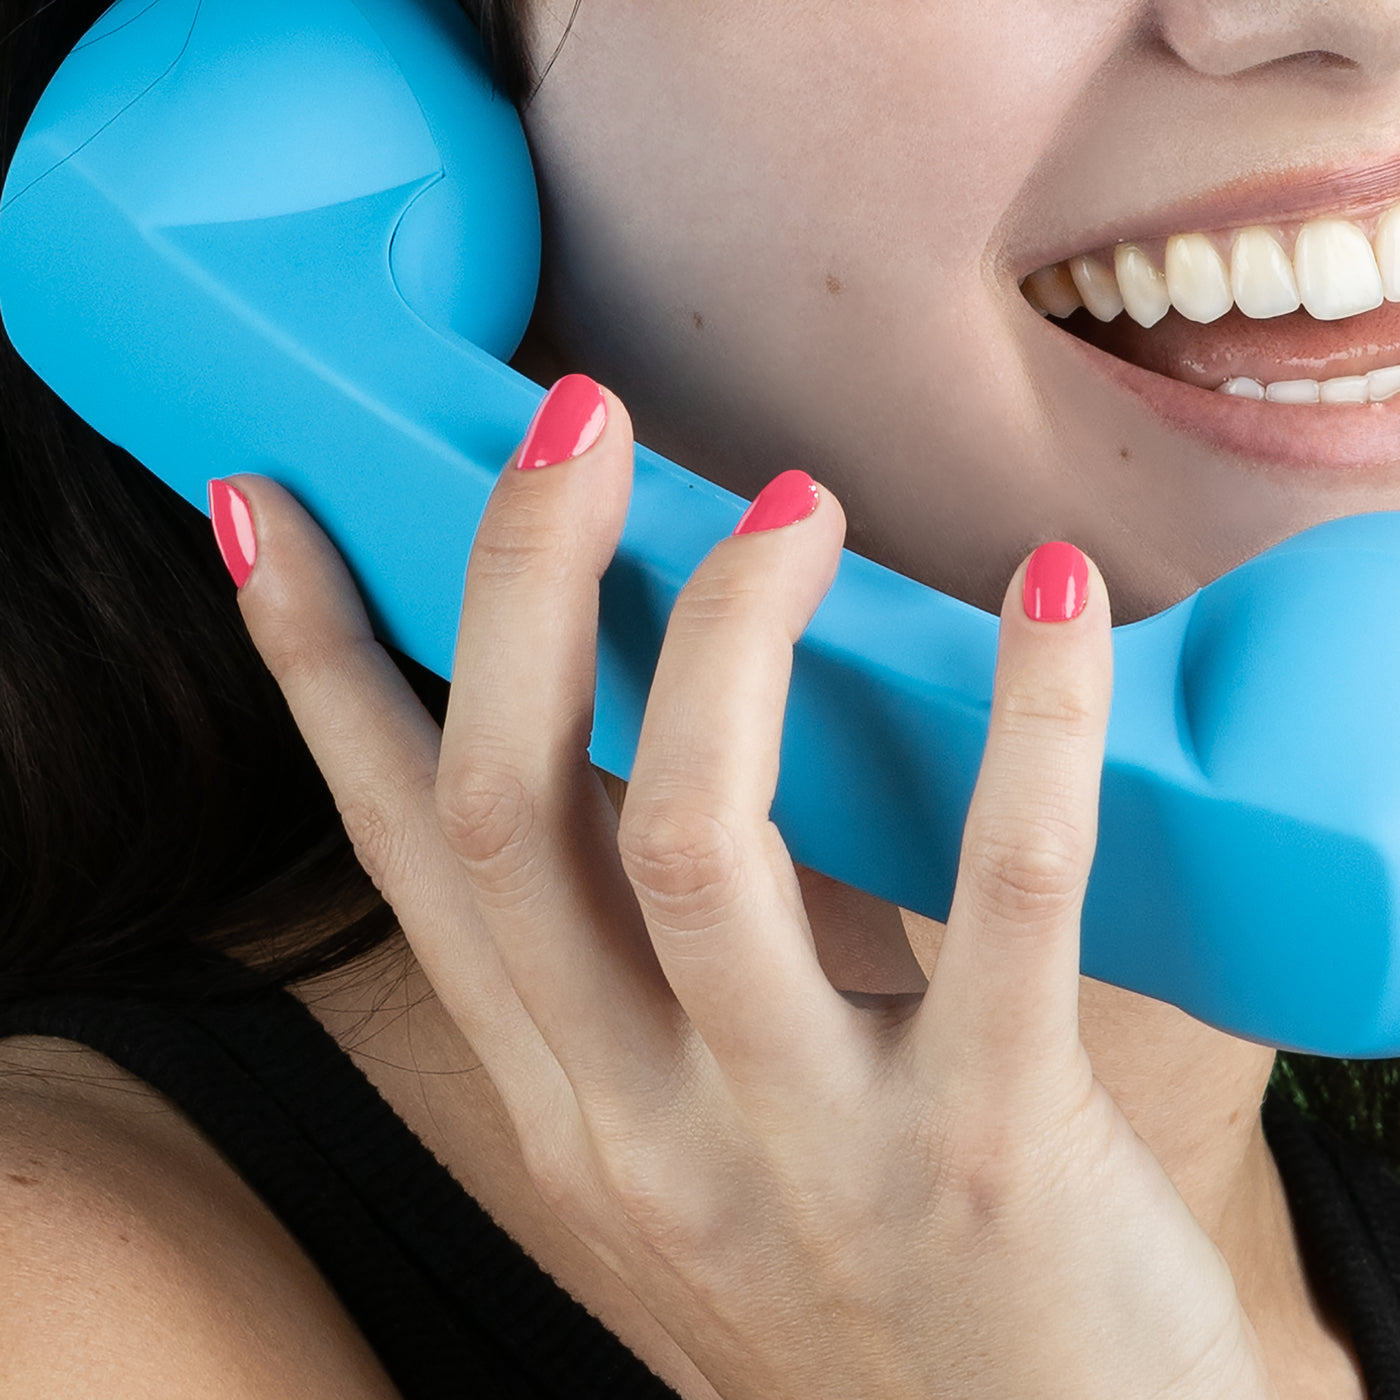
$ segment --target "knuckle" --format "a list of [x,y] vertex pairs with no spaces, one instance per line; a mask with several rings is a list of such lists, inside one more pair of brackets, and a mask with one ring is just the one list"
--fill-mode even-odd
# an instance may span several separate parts
[[674,1261],[700,1261],[719,1251],[730,1237],[722,1214],[708,1208],[705,1193],[697,1191],[692,1167],[667,1161],[655,1148],[638,1142],[614,1143],[601,1159],[602,1178],[612,1207],[629,1234],[662,1257]]
[[677,631],[685,636],[710,634],[716,625],[740,612],[760,610],[768,602],[771,589],[762,577],[744,573],[728,565],[731,561],[719,559],[711,561],[692,577],[682,589],[668,623],[668,632]]
[[904,1189],[914,1193],[924,1213],[932,1218],[952,1186],[957,1124],[949,1083],[940,1083],[929,1093],[921,1074],[918,1079],[920,1098],[904,1105],[898,1123],[898,1141],[908,1149],[904,1159],[918,1163],[917,1174],[904,1183]]
[[380,803],[368,798],[352,797],[338,803],[338,809],[356,858],[378,891],[388,898],[398,884],[405,861],[406,842],[402,824],[393,820]]
[[628,803],[618,828],[618,846],[624,870],[640,897],[670,916],[696,912],[712,913],[729,907],[739,893],[739,845],[732,827],[719,816],[698,807],[669,802],[662,804]]
[[257,639],[258,649],[267,668],[283,691],[315,703],[324,695],[334,695],[345,672],[360,664],[360,651],[366,645],[363,638],[327,631],[315,632],[304,630],[293,616],[285,620],[278,619],[271,626],[264,620]]
[[478,533],[471,550],[470,567],[474,581],[509,584],[524,578],[535,580],[556,580],[568,574],[575,544],[570,531],[562,526],[550,500],[531,492],[510,501],[510,508],[496,512]]
[[962,1228],[975,1237],[983,1237],[1003,1230],[1025,1193],[1026,1172],[1022,1152],[1011,1134],[1006,1132],[984,1132],[974,1141],[964,1143],[949,1166],[945,1179],[945,1200],[954,1203]]
[[945,1086],[926,1107],[917,1128],[917,1148],[926,1164],[930,1208],[957,1238],[983,1241],[1005,1229],[1018,1209],[1035,1194],[1037,1173],[1024,1126],[1007,1114],[989,1108],[986,1091],[980,1082]]
[[983,907],[993,914],[1014,920],[1053,915],[1072,907],[1081,896],[1088,878],[1088,862],[1081,854],[1083,838],[1075,823],[1050,811],[1021,818],[973,841],[966,857],[968,875]]
[[480,889],[506,895],[519,892],[533,865],[542,836],[539,806],[519,771],[503,763],[475,762],[452,782],[439,781],[436,792],[437,816],[442,835]]
[[1025,737],[1038,744],[1043,744],[1045,731],[1050,728],[1073,740],[1087,740],[1095,737],[1102,723],[1100,708],[1083,688],[1067,682],[1054,683],[1038,677],[1033,685],[1027,680],[1018,680],[1005,685],[1000,698],[1000,726],[1006,733]]
[[538,538],[480,539],[473,546],[471,561],[474,583],[512,584],[522,580],[534,581],[553,578],[565,571],[560,566],[562,540],[543,531]]
[[318,676],[325,663],[324,647],[309,644],[293,628],[282,625],[268,625],[268,619],[263,618],[256,636],[257,649],[269,671],[284,691],[292,690],[301,678]]

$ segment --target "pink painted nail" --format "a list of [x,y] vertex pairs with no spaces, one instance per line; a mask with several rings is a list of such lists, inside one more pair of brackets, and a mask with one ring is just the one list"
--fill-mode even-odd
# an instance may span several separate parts
[[597,442],[606,424],[606,406],[600,385],[584,374],[571,374],[557,381],[540,405],[522,444],[517,464],[520,469],[535,469],[559,464],[578,456]]
[[250,575],[257,557],[257,544],[251,511],[246,496],[220,479],[211,479],[208,484],[209,512],[219,550],[237,588],[241,589]]
[[1087,601],[1088,570],[1086,558],[1073,544],[1057,541],[1043,544],[1034,551],[1028,563],[1023,588],[1023,605],[1026,615],[1033,620],[1052,622],[1068,621],[1080,615]]
[[733,536],[779,528],[799,521],[814,513],[819,501],[819,492],[815,482],[804,470],[792,469],[780,474],[767,484],[747,508],[733,531]]

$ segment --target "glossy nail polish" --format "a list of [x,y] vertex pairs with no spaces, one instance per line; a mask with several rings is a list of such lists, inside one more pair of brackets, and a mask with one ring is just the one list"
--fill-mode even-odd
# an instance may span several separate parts
[[794,523],[812,514],[820,500],[816,482],[804,471],[792,469],[780,474],[767,484],[744,512],[732,534],[738,535],[779,528]]
[[522,444],[517,464],[520,469],[536,469],[559,464],[580,455],[597,442],[606,425],[606,404],[600,386],[587,375],[571,374],[557,381],[540,405]]
[[1085,556],[1074,545],[1061,541],[1044,543],[1033,552],[1028,563],[1023,586],[1023,605],[1026,615],[1033,620],[1055,622],[1070,621],[1082,612],[1087,600],[1088,568]]
[[246,496],[220,479],[211,479],[208,484],[209,513],[219,551],[237,587],[241,590],[250,575],[257,557],[257,546],[252,514]]

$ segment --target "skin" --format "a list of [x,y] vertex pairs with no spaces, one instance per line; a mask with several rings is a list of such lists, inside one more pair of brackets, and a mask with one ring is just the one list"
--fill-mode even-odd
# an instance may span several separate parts
[[[1400,5],[1116,0],[741,4],[734,0],[586,0],[525,120],[542,180],[547,254],[539,314],[517,363],[543,382],[583,369],[618,393],[644,442],[748,496],[785,466],[805,466],[828,490],[780,584],[772,558],[744,557],[756,612],[813,606],[846,514],[847,545],[995,612],[1038,541],[1074,539],[1102,571],[1080,637],[1025,663],[1044,686],[1076,675],[1082,714],[1098,713],[1110,679],[1099,646],[1108,623],[1150,614],[1298,528],[1337,515],[1400,505],[1400,458],[1328,479],[1231,459],[1163,425],[1076,366],[1016,290],[1039,250],[1155,210],[1246,173],[1387,152],[1400,118]],[[688,1396],[744,1393],[694,1304],[656,1287],[604,1224],[538,1166],[538,1144],[518,1140],[540,1105],[518,1086],[539,1080],[536,1035],[573,1071],[589,1056],[591,1031],[569,1023],[553,945],[530,960],[477,859],[466,858],[470,899],[494,911],[471,997],[439,924],[405,919],[410,948],[301,992],[398,1109],[531,1251]],[[1086,1065],[1225,1260],[1279,1397],[1345,1400],[1365,1394],[1351,1347],[1309,1284],[1258,1114],[1274,1055],[1137,994],[1078,978],[1076,1048],[1056,1040],[1065,1079],[1083,1089]],[[355,790],[356,762],[388,741],[289,664],[299,639],[356,635],[353,605],[331,563],[293,564],[312,529],[273,487],[246,477],[263,553],[241,600],[247,619],[346,811],[377,801]],[[1016,983],[973,980],[960,934],[799,871],[803,899],[824,973],[843,991],[916,993],[926,974],[994,1007]],[[987,1040],[975,1024],[942,1049],[965,1116],[980,1089],[1004,1094],[1037,1042],[1013,1025]],[[736,691],[773,699],[772,636],[762,659],[709,656],[709,668]],[[444,812],[482,749],[450,714],[437,798]],[[531,482],[541,500],[513,507],[544,531],[580,488]],[[531,13],[534,52],[553,53],[570,7],[555,0]],[[383,710],[436,761],[436,745],[398,691],[384,691]],[[1093,724],[1053,736],[1079,774],[1094,771]],[[674,737],[654,740],[648,804],[678,760]],[[704,1001],[714,987],[679,999],[710,1041],[724,1036]],[[532,606],[527,592],[480,606],[478,628]],[[674,973],[657,921],[658,891],[636,890],[663,965]],[[677,675],[703,676],[704,629],[697,626]],[[343,660],[336,669],[371,696],[380,672]],[[605,545],[610,523],[579,495],[573,507]],[[512,1008],[483,1026],[481,978]],[[381,867],[390,898],[421,899]],[[1093,1243],[1090,1211],[1065,1227]],[[1024,1015],[1034,1020],[1048,984],[1036,983]],[[985,1051],[976,1074],[957,1046]],[[316,590],[337,606],[316,616]]]
[[[1400,5],[1117,0],[839,5],[800,0],[758,7],[729,0],[586,0],[525,118],[545,198],[546,258],[540,312],[520,361],[542,381],[584,367],[624,395],[641,440],[749,497],[781,466],[803,465],[841,497],[850,547],[993,611],[1024,552],[1046,537],[1074,539],[1101,567],[1119,623],[1155,612],[1279,539],[1323,518],[1400,505],[1400,452],[1366,470],[1307,478],[1223,455],[1166,427],[1078,368],[1021,298],[1015,279],[1079,232],[1120,225],[1243,175],[1390,155],[1400,123]],[[1227,1256],[1268,1342],[1282,1356],[1295,1336],[1336,1372],[1348,1347],[1309,1296],[1257,1114],[1273,1053],[1205,1027],[1174,1008],[1082,978],[1079,1028],[1095,1070]],[[534,51],[553,54],[572,6],[553,0],[534,9]],[[942,930],[905,915],[921,963],[933,969]],[[845,986],[874,959],[849,937]],[[864,985],[903,985],[896,954]]]
[[[856,550],[994,612],[1016,563],[1044,538],[1073,539],[1101,565],[1119,623],[1157,611],[1272,543],[1320,519],[1396,505],[1400,456],[1328,481],[1227,458],[1161,425],[1065,352],[1062,331],[1031,313],[1015,282],[1056,253],[1100,244],[1105,226],[1131,231],[1153,213],[1232,180],[1335,160],[1354,164],[1394,155],[1400,135],[1399,5],[1298,0],[1097,0],[881,1],[880,5],[586,0],[525,119],[542,185],[547,245],[539,325],[522,361],[542,378],[584,367],[626,400],[641,440],[750,498],[780,466],[801,465],[841,497]],[[551,0],[536,11],[536,51],[553,53],[572,4]]]

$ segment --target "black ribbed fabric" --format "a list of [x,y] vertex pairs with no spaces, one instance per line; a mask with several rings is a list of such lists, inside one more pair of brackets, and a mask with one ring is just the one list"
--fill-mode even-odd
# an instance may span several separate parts
[[586,1400],[676,1400],[675,1393],[539,1268],[453,1179],[301,1003],[289,993],[278,992],[255,1001],[195,1010],[83,998],[57,998],[0,1005],[0,1038],[22,1034],[56,1036],[92,1047],[165,1094],[199,1127],[287,1227],[339,1296],[406,1400]]
[[1370,1400],[1400,1400],[1400,1179],[1379,1156],[1347,1141],[1326,1125],[1305,1120],[1287,1098],[1270,1092],[1263,1106],[1263,1126],[1288,1196],[1306,1272],[1325,1304],[1349,1335],[1357,1353]]
[[[299,1000],[280,991],[247,1003],[194,1009],[90,998],[55,998],[0,1005],[0,1035],[53,1035],[95,1048],[165,1094],[198,1126],[283,1222],[336,1291],[406,1400],[589,1400],[675,1400],[674,1393],[532,1262],[459,1185],[391,1109]],[[1263,1125],[1288,1195],[1309,1278],[1354,1342],[1371,1400],[1400,1400],[1400,1181],[1380,1159],[1301,1117],[1290,1101],[1272,1093],[1264,1102]]]

